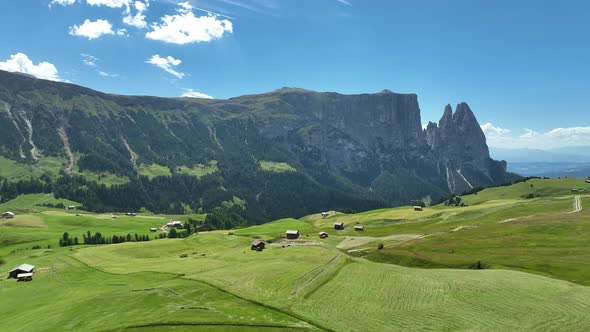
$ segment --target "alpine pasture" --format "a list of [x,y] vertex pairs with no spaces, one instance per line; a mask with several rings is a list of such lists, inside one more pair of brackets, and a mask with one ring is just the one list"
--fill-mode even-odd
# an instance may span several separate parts
[[[0,255],[5,263],[0,266],[0,327],[12,331],[194,331],[301,331],[305,330],[348,331],[562,331],[588,331],[590,327],[590,194],[584,190],[589,184],[577,179],[533,179],[510,186],[491,188],[461,198],[467,206],[446,206],[442,204],[415,211],[409,206],[350,214],[331,211],[325,217],[319,213],[298,219],[283,219],[261,225],[237,230],[202,232],[183,239],[154,239],[166,222],[187,217],[143,214],[133,216],[88,213],[84,211],[58,209],[42,206],[51,204],[77,205],[48,195],[26,195],[0,205],[1,212],[9,210],[17,213],[14,219],[0,219]],[[99,232],[107,236],[132,234],[149,235],[151,241],[101,245],[57,246],[64,231],[80,239],[86,231]],[[20,282],[7,278],[10,268],[23,263],[36,265],[33,282]],[[249,250],[253,239],[267,241],[264,251]],[[298,229],[302,235],[296,240],[285,240],[286,229]],[[334,230],[334,222],[344,222],[344,230]],[[319,231],[328,232],[329,238],[319,239]],[[364,232],[354,231],[354,225],[364,225]]]

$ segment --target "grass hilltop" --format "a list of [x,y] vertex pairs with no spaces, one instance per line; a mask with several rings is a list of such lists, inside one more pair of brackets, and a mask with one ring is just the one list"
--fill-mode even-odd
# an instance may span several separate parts
[[[491,188],[460,198],[464,206],[441,204],[416,211],[410,206],[348,214],[330,211],[326,217],[319,213],[296,219],[287,218],[256,226],[226,231],[201,232],[182,239],[155,239],[169,220],[186,221],[189,216],[141,214],[133,216],[101,214],[47,207],[62,204],[68,207],[76,202],[55,199],[51,194],[22,195],[0,206],[0,212],[11,211],[17,215],[11,219],[0,219],[0,299],[0,326],[7,331],[303,331],[311,330],[346,331],[590,331],[590,184],[580,179],[532,179],[509,186]],[[36,265],[33,282],[20,282],[6,278],[10,269],[22,263]],[[109,238],[131,234],[125,243],[97,245],[81,244],[88,231]],[[64,232],[80,240],[79,245],[57,246]],[[260,252],[249,249],[254,239],[266,241],[266,249]],[[287,240],[284,233],[287,229],[299,230],[301,235],[296,240]],[[333,224],[343,222],[344,230],[335,230]],[[141,239],[147,235],[151,241],[135,241],[135,233]],[[320,240],[318,233],[324,231],[330,236]],[[355,231],[353,226],[364,226],[364,231]],[[191,215],[197,220],[204,215]]]

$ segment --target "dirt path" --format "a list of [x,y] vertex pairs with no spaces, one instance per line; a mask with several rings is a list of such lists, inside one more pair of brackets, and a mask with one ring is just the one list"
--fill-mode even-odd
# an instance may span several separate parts
[[582,211],[583,207],[582,209],[581,197],[578,195],[577,194],[574,198],[574,210],[570,213],[576,213]]

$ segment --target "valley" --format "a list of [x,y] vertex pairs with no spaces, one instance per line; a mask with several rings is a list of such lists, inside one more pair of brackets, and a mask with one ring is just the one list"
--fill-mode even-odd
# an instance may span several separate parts
[[[0,220],[0,255],[6,263],[0,266],[1,311],[6,312],[0,323],[12,330],[54,330],[58,327],[83,331],[186,331],[197,328],[206,331],[301,331],[305,330],[350,331],[382,330],[399,331],[449,330],[507,331],[526,330],[549,331],[557,330],[582,331],[590,329],[590,222],[590,199],[589,186],[583,179],[532,179],[511,185],[485,189],[461,198],[466,206],[428,206],[419,212],[408,206],[350,214],[328,211],[327,216],[317,213],[297,219],[287,218],[260,225],[230,230],[203,232],[181,239],[156,239],[150,228],[159,228],[170,220],[186,221],[189,216],[140,213],[136,216],[100,214],[43,207],[41,203],[61,203],[74,206],[76,202],[55,199],[51,194],[24,195],[1,205],[0,209],[14,211],[16,218]],[[59,247],[57,243],[64,231],[80,238],[88,230],[108,236],[139,233],[150,236],[150,241]],[[23,263],[36,265],[33,282],[18,282],[5,278],[12,267]],[[266,241],[266,248],[261,251],[250,250],[250,243],[255,239]],[[300,230],[299,239],[287,240],[284,234],[287,229]],[[333,224],[343,222],[344,230],[335,230]],[[321,230],[329,234],[324,240],[317,237]],[[364,231],[355,231],[353,226],[364,226]],[[65,314],[55,318],[55,309]]]

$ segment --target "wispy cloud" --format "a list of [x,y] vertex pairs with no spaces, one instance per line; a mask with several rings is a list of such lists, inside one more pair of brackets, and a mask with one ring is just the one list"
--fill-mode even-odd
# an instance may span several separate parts
[[352,5],[349,1],[345,0],[335,0],[338,2],[342,4],[350,6]]
[[110,73],[103,71],[99,70],[97,71],[100,76],[105,77],[118,77],[119,75],[115,73]]
[[186,75],[183,73],[175,70],[174,67],[176,67],[182,63],[182,61],[178,59],[173,58],[172,56],[162,57],[160,55],[156,54],[145,62],[160,68],[165,71],[179,79],[181,79]]
[[512,131],[494,125],[490,123],[486,123],[481,126],[487,139],[488,145],[492,147],[505,148],[519,148],[542,149],[550,149],[568,146],[575,146],[590,145],[590,127],[575,127],[557,128],[543,132],[527,128],[523,129],[521,133],[513,133]]
[[209,99],[213,99],[215,98],[211,96],[204,93],[199,92],[192,89],[183,89],[184,91],[181,96],[182,97],[196,98]]
[[56,5],[67,6],[72,5],[77,1],[75,0],[53,0],[49,3],[49,7],[54,6],[52,5]]
[[86,65],[92,67],[96,67],[97,63],[99,60],[98,58],[89,54],[82,53],[81,55],[82,57],[82,62]]

